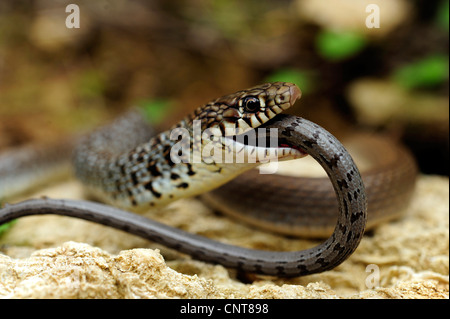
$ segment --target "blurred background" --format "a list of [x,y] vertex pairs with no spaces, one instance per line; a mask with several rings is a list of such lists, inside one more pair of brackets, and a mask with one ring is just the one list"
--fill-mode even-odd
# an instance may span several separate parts
[[[401,0],[278,0],[184,0],[77,0],[1,0],[0,5],[0,150],[29,143],[52,140],[78,132],[85,132],[113,118],[131,106],[142,106],[160,127],[165,128],[210,99],[267,81],[287,81],[296,83],[303,90],[303,97],[288,113],[302,116],[318,123],[337,136],[346,131],[363,129],[382,132],[404,142],[414,152],[423,173],[448,175],[449,133],[448,93],[449,1]],[[73,12],[66,12],[66,6],[75,2],[80,8],[80,28],[66,28],[66,19]],[[365,12],[370,3],[379,7],[379,28],[369,28],[365,22],[376,23],[376,11]]]

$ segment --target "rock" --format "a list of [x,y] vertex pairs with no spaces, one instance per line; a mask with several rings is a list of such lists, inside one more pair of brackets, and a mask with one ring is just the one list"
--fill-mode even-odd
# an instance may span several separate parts
[[[187,256],[137,237],[99,225],[66,217],[54,216],[37,216],[22,218],[0,239],[3,255],[0,255],[0,297],[5,298],[449,298],[449,219],[449,183],[448,178],[433,176],[420,176],[411,208],[402,219],[382,225],[374,230],[372,234],[364,237],[360,246],[350,258],[334,270],[305,277],[287,279],[264,276],[247,276],[253,283],[245,283],[239,280],[243,275],[218,265],[213,265],[194,260]],[[301,249],[318,243],[313,241],[283,237],[253,229],[224,217],[213,214],[198,199],[179,200],[166,208],[147,216],[188,231],[233,244],[262,249],[274,249],[290,250]],[[79,197],[79,186],[75,181],[41,191],[50,196]]]

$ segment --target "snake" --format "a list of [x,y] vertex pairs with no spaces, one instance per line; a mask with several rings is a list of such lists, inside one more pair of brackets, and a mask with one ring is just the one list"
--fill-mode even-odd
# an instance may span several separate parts
[[[274,82],[264,84],[217,98],[198,108],[171,128],[156,135],[149,124],[139,112],[133,111],[78,141],[74,147],[73,164],[75,174],[91,194],[105,203],[91,201],[42,198],[6,205],[0,211],[0,224],[24,216],[46,214],[64,215],[88,220],[125,231],[159,243],[190,255],[194,258],[247,272],[283,277],[304,276],[329,270],[341,264],[356,250],[368,225],[373,226],[398,214],[411,197],[416,174],[415,162],[407,150],[389,142],[375,141],[370,156],[376,158],[374,168],[362,176],[348,151],[336,137],[319,125],[304,118],[282,114],[300,98],[302,92],[294,83]],[[270,251],[246,248],[227,244],[162,224],[136,213],[166,205],[178,199],[198,195],[204,196],[206,201],[224,209],[225,213],[266,229],[292,235],[302,233],[315,237],[330,236],[317,246],[299,251]],[[327,174],[327,178],[301,178],[275,175],[260,177],[255,168],[263,162],[302,158],[308,154],[319,163]],[[3,168],[0,156],[0,179],[13,171]],[[371,212],[368,223],[368,206]]]

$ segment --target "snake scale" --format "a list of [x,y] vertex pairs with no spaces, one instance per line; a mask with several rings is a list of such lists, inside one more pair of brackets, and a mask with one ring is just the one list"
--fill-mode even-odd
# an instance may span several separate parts
[[[0,224],[22,216],[41,214],[65,215],[89,220],[129,232],[179,250],[201,260],[256,273],[280,276],[300,276],[329,270],[343,262],[357,247],[364,233],[367,219],[367,201],[365,188],[359,171],[346,149],[334,136],[318,125],[303,118],[280,114],[295,103],[302,93],[294,84],[283,82],[265,84],[218,98],[199,108],[169,130],[155,136],[141,116],[133,112],[83,139],[75,149],[73,160],[76,174],[92,194],[120,208],[94,202],[50,199],[35,199],[7,206],[0,211]],[[315,247],[300,251],[284,252],[255,250],[225,244],[164,225],[123,209],[142,210],[164,205],[179,198],[202,194],[215,188],[208,200],[225,206],[227,197],[233,204],[229,210],[233,216],[244,215],[243,219],[270,229],[272,222],[276,231],[292,233],[315,225],[293,227],[293,221],[302,222],[301,213],[296,212],[291,220],[286,215],[296,207],[307,206],[325,208],[319,204],[326,196],[337,205],[330,205],[322,223],[327,225],[315,227],[332,233],[324,242]],[[304,204],[305,196],[301,196],[303,184],[314,183],[312,179],[294,179],[301,182],[294,185],[294,180],[276,183],[273,175],[267,184],[254,183],[272,193],[287,183],[292,186],[288,193],[277,197],[279,207],[286,206],[277,226],[277,206],[271,214],[266,211],[258,216],[258,210],[264,210],[261,206],[239,199],[252,198],[251,194],[242,190],[257,179],[254,172],[251,178],[239,183],[240,174],[267,160],[285,160],[299,158],[309,154],[320,164],[328,175],[332,188],[319,192],[319,199],[311,204]],[[390,152],[393,156],[368,176],[369,204],[384,203],[373,212],[373,224],[402,209],[411,194],[415,176],[415,165],[408,152],[394,147]],[[277,145],[262,143],[258,134],[257,145],[248,135],[256,129],[276,130]],[[230,155],[235,159],[239,155],[256,156],[254,161],[228,163],[223,159]],[[304,215],[316,222],[321,218],[310,215],[315,213],[310,211]],[[324,179],[317,179],[320,185],[330,183]],[[195,134],[197,129],[208,134],[204,135]],[[202,151],[208,146],[215,146],[207,152]],[[262,135],[262,140],[267,141],[268,133]],[[177,139],[173,139],[172,132],[178,132]],[[325,235],[322,230],[311,235]],[[393,192],[392,187],[402,191]],[[0,158],[0,179],[2,170]],[[256,194],[259,189],[252,188]],[[233,188],[236,180],[238,187]],[[201,155],[200,161],[195,155]]]

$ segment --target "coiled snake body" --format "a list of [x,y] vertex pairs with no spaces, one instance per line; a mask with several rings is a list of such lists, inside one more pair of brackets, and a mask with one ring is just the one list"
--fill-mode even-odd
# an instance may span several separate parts
[[[234,93],[212,101],[199,109],[168,131],[152,137],[147,125],[137,113],[132,113],[113,124],[94,133],[78,145],[75,151],[74,164],[76,174],[85,185],[104,200],[122,208],[145,209],[166,204],[178,198],[201,194],[221,185],[268,159],[291,159],[311,155],[326,171],[336,196],[329,190],[325,191],[338,206],[328,205],[334,213],[339,212],[337,220],[329,212],[323,217],[325,226],[317,226],[310,234],[317,236],[332,231],[331,237],[318,246],[298,252],[274,252],[248,249],[224,244],[163,225],[143,217],[110,206],[84,201],[38,199],[7,206],[0,211],[0,224],[18,217],[36,214],[60,214],[91,220],[147,238],[189,254],[198,259],[257,273],[282,276],[299,276],[328,270],[340,264],[357,248],[365,229],[367,217],[366,192],[359,172],[351,157],[339,141],[323,128],[305,119],[279,114],[299,99],[300,91],[294,84],[275,82]],[[286,208],[277,224],[276,209],[270,214],[254,202],[245,202],[251,197],[243,189],[241,180],[239,189],[227,184],[210,194],[209,201],[224,206],[234,193],[240,200],[233,200],[228,212],[236,216],[243,215],[244,219],[267,228],[291,234],[315,225],[294,226],[297,217],[315,213],[295,213],[292,219],[287,218]],[[369,190],[374,203],[383,202],[380,211],[388,207],[397,212],[411,194],[415,173],[414,163],[405,151],[392,151],[401,155],[387,161],[379,174],[369,174],[370,188],[398,187],[399,201],[391,201],[378,191]],[[257,128],[277,129],[277,142],[275,146],[257,145],[242,137]],[[287,211],[299,206],[320,206],[318,201],[314,204],[305,205],[297,193],[303,190],[299,187],[288,191],[291,195],[278,197],[279,206],[289,203]],[[257,162],[223,163],[227,155],[249,157],[256,154]],[[406,169],[398,170],[394,164],[399,160],[407,161]],[[372,218],[375,222],[385,216],[375,210]],[[196,129],[206,133],[207,139],[195,133]],[[216,147],[212,151],[204,152],[207,145]],[[255,174],[250,180],[243,180],[246,186],[255,178]],[[173,139],[173,132],[178,132],[178,139]],[[200,160],[192,158],[200,154]],[[334,223],[334,230],[329,227]]]

